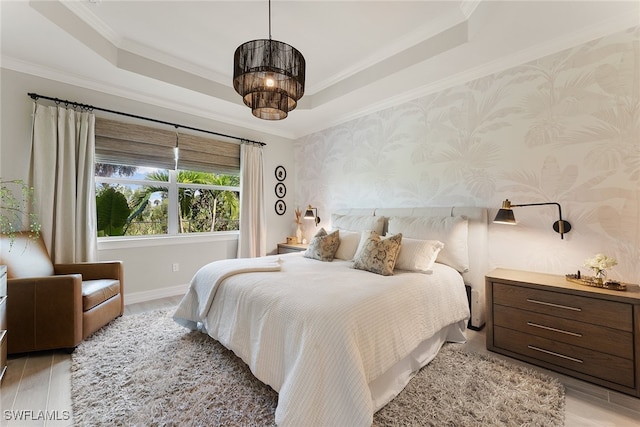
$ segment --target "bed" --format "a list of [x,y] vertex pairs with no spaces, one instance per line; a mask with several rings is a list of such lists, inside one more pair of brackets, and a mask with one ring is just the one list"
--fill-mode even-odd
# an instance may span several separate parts
[[[323,236],[323,242],[335,243],[335,235],[341,236],[332,261],[313,259],[310,254],[294,253],[251,259],[220,260],[206,265],[195,274],[188,290],[174,314],[174,319],[185,327],[207,333],[244,360],[256,377],[279,393],[275,422],[281,426],[370,426],[375,412],[396,396],[419,369],[433,359],[445,341],[463,342],[470,314],[465,282],[478,293],[485,283],[472,283],[469,278],[480,277],[472,268],[479,265],[473,252],[481,248],[480,256],[486,257],[482,228],[486,229],[486,211],[481,208],[422,208],[418,209],[381,209],[340,211],[332,215],[332,230]],[[405,243],[400,247],[391,275],[375,274],[363,260],[368,247],[390,247],[401,238]],[[422,262],[426,253],[432,257],[431,262]]]

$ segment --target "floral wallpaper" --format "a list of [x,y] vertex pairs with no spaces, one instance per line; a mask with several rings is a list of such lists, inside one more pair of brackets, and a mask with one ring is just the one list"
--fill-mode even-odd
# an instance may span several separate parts
[[[324,226],[330,225],[330,212],[349,207],[396,207],[462,205],[488,207],[491,220],[504,199],[509,198],[513,204],[555,202],[562,204],[563,216],[573,228],[563,239],[550,228],[559,215],[556,206],[544,206],[513,208],[519,224],[514,227],[490,223],[489,228],[489,257],[492,266],[562,274],[588,270],[582,264],[596,253],[603,253],[619,260],[609,277],[633,283],[640,283],[640,27],[635,27],[454,87],[449,88],[302,138],[294,143],[297,186],[296,203],[300,206],[317,205]],[[304,231],[311,236],[314,230]]]

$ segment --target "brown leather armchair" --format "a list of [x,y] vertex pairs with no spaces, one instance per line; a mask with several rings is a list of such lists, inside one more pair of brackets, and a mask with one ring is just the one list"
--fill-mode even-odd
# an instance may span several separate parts
[[0,235],[0,264],[7,265],[7,326],[8,354],[63,348],[71,351],[85,338],[123,313],[123,273],[122,262],[118,261],[53,265],[41,237],[37,239],[30,238],[26,233],[18,233],[11,245],[8,235]]

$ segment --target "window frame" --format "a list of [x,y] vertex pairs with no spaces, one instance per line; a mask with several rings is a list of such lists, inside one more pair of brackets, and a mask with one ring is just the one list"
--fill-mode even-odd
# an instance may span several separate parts
[[[239,203],[241,199],[241,187],[204,184],[181,183],[177,182],[178,170],[170,169],[165,169],[168,173],[168,181],[147,180],[128,177],[102,177],[94,174],[94,186],[101,184],[115,185],[158,186],[166,187],[168,204],[167,234],[159,234],[124,236],[111,236],[97,237],[100,249],[115,249],[121,247],[134,247],[154,246],[158,244],[173,244],[185,239],[204,241],[237,240],[240,230],[214,231],[207,231],[192,233],[180,233],[178,224],[179,220],[179,189],[184,188],[237,192]],[[138,167],[148,167],[139,165],[126,165]],[[139,242],[132,246],[130,242]],[[113,164],[113,163],[100,162],[100,163]],[[222,173],[217,175],[230,175]],[[93,203],[97,202],[93,197]],[[121,246],[126,243],[126,246]]]

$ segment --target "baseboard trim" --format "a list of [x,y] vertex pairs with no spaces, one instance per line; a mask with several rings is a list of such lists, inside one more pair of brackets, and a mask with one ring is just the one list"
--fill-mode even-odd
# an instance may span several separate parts
[[184,284],[152,290],[150,291],[145,291],[130,293],[125,293],[124,300],[125,305],[140,303],[163,298],[176,296],[185,294],[189,286],[188,284]]

